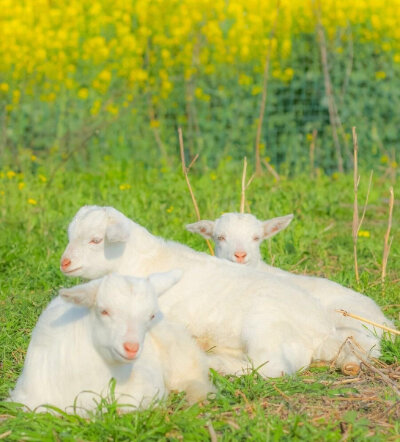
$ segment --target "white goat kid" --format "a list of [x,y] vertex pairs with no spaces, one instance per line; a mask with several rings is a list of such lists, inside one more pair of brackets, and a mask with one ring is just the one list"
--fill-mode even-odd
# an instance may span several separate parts
[[[235,262],[248,265],[271,274],[281,275],[288,281],[299,286],[321,302],[328,313],[336,328],[336,336],[332,339],[336,340],[338,336],[344,341],[351,335],[368,352],[375,357],[380,356],[380,342],[383,332],[380,328],[375,329],[371,326],[351,318],[342,316],[335,310],[342,309],[382,324],[394,326],[383,314],[378,305],[368,297],[327,279],[294,274],[269,265],[262,261],[260,250],[260,245],[263,240],[272,236],[286,227],[294,216],[290,215],[271,219],[266,221],[261,221],[251,214],[227,213],[214,221],[204,220],[185,226],[189,231],[200,234],[205,238],[214,240],[216,247],[216,256]],[[338,357],[338,363],[342,366],[346,363],[357,363],[358,359],[353,354],[350,348],[344,347]],[[322,347],[320,355],[321,359],[326,359],[327,357]]]
[[[236,263],[245,264],[256,268],[262,261],[260,250],[260,245],[265,239],[270,238],[284,229],[289,225],[293,218],[293,214],[275,218],[265,221],[261,221],[251,214],[233,213],[226,213],[215,221],[204,220],[191,224],[186,225],[186,229],[194,233],[198,233],[207,239],[212,239],[215,244],[215,255],[220,258],[224,258]],[[271,273],[279,274],[284,272],[277,268],[268,266]],[[263,267],[268,265],[263,263],[261,270],[265,270]]]
[[128,273],[144,277],[154,271],[166,271],[172,268],[179,268],[184,271],[182,279],[160,300],[162,310],[168,318],[180,321],[184,324],[204,349],[212,349],[211,361],[212,367],[224,373],[237,373],[248,368],[250,360],[264,377],[276,377],[284,373],[292,373],[308,365],[314,357],[319,357],[322,348],[326,359],[332,359],[340,348],[341,340],[335,340],[335,328],[320,304],[299,288],[277,275],[270,275],[245,266],[241,266],[195,251],[184,245],[153,236],[144,228],[130,220],[121,213],[110,207],[86,206],[79,210],[69,226],[69,243],[61,259],[61,270],[68,275],[95,278],[110,272]]
[[23,371],[10,395],[10,400],[21,403],[33,409],[44,412],[42,405],[48,404],[70,412],[85,414],[96,407],[101,395],[106,395],[111,377],[116,379],[115,395],[119,405],[129,405],[126,411],[135,407],[146,407],[154,400],[163,398],[169,390],[187,391],[189,400],[193,401],[204,398],[213,388],[208,379],[208,369],[205,356],[193,339],[181,325],[170,323],[164,319],[158,307],[157,296],[168,290],[181,278],[180,270],[162,274],[154,274],[145,279],[122,276],[114,274],[74,287],[60,290],[60,295],[51,302],[41,315],[33,332]]

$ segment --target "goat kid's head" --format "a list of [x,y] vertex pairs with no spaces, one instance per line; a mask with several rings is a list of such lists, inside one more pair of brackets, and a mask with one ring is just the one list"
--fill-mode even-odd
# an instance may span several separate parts
[[94,344],[99,353],[110,363],[129,363],[138,357],[142,350],[146,333],[162,316],[158,306],[157,298],[178,282],[182,274],[181,270],[173,270],[165,273],[155,273],[146,278],[138,278],[113,274],[70,288],[60,290],[60,296],[66,301],[90,309],[91,317],[91,332]]
[[260,245],[264,240],[273,236],[287,227],[293,218],[292,214],[263,221],[258,220],[256,217],[250,214],[234,213],[226,213],[215,221],[203,220],[186,226],[186,229],[194,233],[198,233],[207,239],[212,239],[215,244],[215,256],[227,259],[233,262],[255,266],[261,260]]
[[116,270],[118,259],[123,253],[130,234],[130,221],[122,213],[111,207],[87,206],[83,206],[74,217],[68,228],[68,234],[69,242],[61,258],[60,268],[63,273],[69,276],[81,276],[88,279],[94,279]]

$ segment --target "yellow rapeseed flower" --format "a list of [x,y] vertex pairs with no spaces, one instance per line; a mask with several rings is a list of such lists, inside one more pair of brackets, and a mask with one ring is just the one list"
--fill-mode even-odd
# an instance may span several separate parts
[[371,236],[369,231],[365,230],[361,230],[358,232],[358,236],[360,237],[364,237],[369,238]]
[[6,173],[7,178],[11,179],[15,177],[16,176],[16,172],[15,172],[11,170]]
[[41,174],[40,173],[38,177],[39,179],[42,183],[48,182],[47,181],[47,180],[46,176],[45,176]]
[[122,191],[131,189],[131,185],[129,184],[127,184],[123,183],[125,184],[120,184],[119,187],[120,191],[121,189]]
[[31,198],[30,198],[27,200],[28,204],[35,205],[37,205],[37,201],[35,199]]
[[19,184],[18,182],[18,189],[21,190],[25,187],[25,183],[24,182],[20,182]]
[[89,90],[86,88],[83,88],[79,89],[78,93],[78,97],[83,100],[85,100],[87,99],[89,94]]
[[168,207],[166,211],[169,213],[171,213],[174,209],[173,205],[172,207],[171,205],[169,208]]
[[3,82],[3,83],[0,84],[0,91],[5,92],[5,93],[9,91],[9,86],[8,84]]

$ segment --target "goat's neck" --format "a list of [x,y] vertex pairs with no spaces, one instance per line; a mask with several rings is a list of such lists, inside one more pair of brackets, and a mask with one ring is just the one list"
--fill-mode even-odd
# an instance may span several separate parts
[[[136,276],[140,276],[144,277],[151,273],[167,271],[173,268],[179,268],[183,263],[194,259],[198,260],[199,258],[197,253],[188,247],[171,241],[167,241],[162,238],[154,236],[144,228],[132,222],[131,236],[127,248],[127,254],[128,254],[123,271]],[[127,264],[130,268],[124,268]]]

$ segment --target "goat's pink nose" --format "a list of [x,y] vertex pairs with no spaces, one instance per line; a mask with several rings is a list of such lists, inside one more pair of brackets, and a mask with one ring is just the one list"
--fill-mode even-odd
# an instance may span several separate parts
[[133,359],[136,355],[139,349],[139,344],[135,342],[125,342],[123,345],[125,352],[126,355],[128,359]]
[[243,263],[245,258],[247,255],[247,253],[243,251],[238,251],[234,253],[235,258],[237,263]]
[[61,267],[64,269],[68,268],[71,263],[71,260],[67,258],[63,258],[61,261]]

